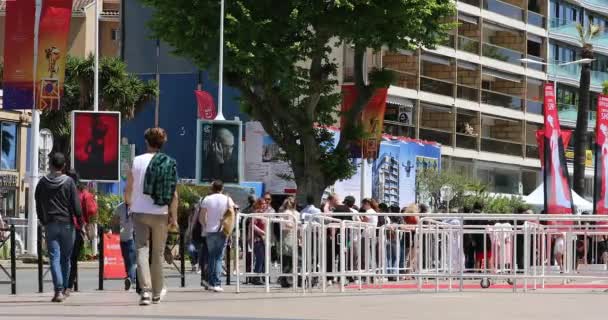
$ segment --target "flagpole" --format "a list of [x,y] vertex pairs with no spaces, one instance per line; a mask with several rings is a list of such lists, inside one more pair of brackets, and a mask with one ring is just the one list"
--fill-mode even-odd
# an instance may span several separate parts
[[94,111],[99,111],[99,14],[98,10],[99,10],[99,0],[95,0],[95,16],[94,39],[95,43],[94,48],[94,100],[93,107]]
[[218,111],[215,120],[225,120],[223,113],[223,64],[224,56],[223,58],[224,44],[224,0],[221,0],[220,27],[220,43],[219,48],[220,46],[219,57],[219,76],[218,99]]
[[39,26],[41,13],[42,0],[36,0],[35,22],[34,29],[33,75],[33,97],[31,133],[30,158],[30,177],[28,203],[28,217],[27,250],[30,255],[37,256],[38,228],[38,221],[35,203],[35,191],[39,178],[39,165],[38,161],[39,133],[40,114],[37,109],[36,88],[36,75],[37,71]]

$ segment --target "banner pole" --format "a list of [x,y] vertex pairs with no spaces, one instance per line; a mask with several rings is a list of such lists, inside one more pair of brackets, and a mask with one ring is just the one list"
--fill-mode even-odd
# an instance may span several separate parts
[[220,33],[219,56],[219,75],[218,98],[218,111],[215,120],[225,120],[223,113],[223,78],[224,50],[224,0],[221,0],[220,17]]
[[94,48],[94,104],[93,102],[94,111],[99,111],[99,12],[98,14],[99,6],[99,1],[95,0],[95,13],[94,11],[95,16],[94,39],[95,43]]
[[30,177],[28,203],[28,233],[27,242],[29,255],[38,256],[37,246],[38,238],[37,228],[38,227],[35,203],[35,189],[39,180],[38,173],[39,166],[38,161],[39,129],[40,115],[37,109],[36,88],[36,78],[35,74],[37,69],[37,58],[39,31],[38,33],[41,13],[42,0],[36,0],[36,7],[34,31],[34,36],[33,69],[34,74],[33,81],[33,99],[31,133],[30,156]]

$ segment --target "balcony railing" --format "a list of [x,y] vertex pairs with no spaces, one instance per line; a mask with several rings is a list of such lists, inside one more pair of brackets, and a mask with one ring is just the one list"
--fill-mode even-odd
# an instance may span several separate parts
[[458,0],[458,2],[460,2],[468,4],[476,7],[480,7],[480,0]]
[[528,68],[540,71],[545,71],[545,65],[543,64],[541,64],[545,62],[544,61],[542,58],[532,55],[528,54],[527,56],[526,54],[526,58],[531,60],[541,62],[541,63],[526,63],[527,68]]
[[550,31],[554,33],[560,34],[569,37],[573,37],[578,39],[578,32],[576,28],[576,22],[564,19],[556,18],[550,19]]
[[541,28],[545,28],[545,17],[542,15],[538,13],[532,11],[528,11],[527,18],[527,23]]
[[462,36],[458,36],[458,45],[457,49],[463,51],[464,51],[478,55],[479,53],[479,41],[474,39],[469,38]]
[[[558,103],[558,112],[560,121],[566,121],[576,123],[577,119],[578,111],[578,107],[575,105],[560,103]],[[589,126],[595,126],[596,112],[594,111],[589,111],[588,117],[590,122]]]
[[537,114],[542,115],[543,111],[543,102],[539,101],[529,100],[527,100],[527,113]]
[[454,94],[453,89],[455,84],[442,80],[434,79],[426,77],[420,77],[421,85],[421,91],[424,91],[432,93],[437,94],[448,96],[453,96]]
[[459,85],[458,84],[457,91],[457,98],[476,102],[479,102],[479,90],[475,88]]
[[[569,79],[573,81],[579,81],[581,74],[581,64],[572,64],[566,65],[550,64],[548,69],[550,75],[563,78]],[[591,73],[591,85],[597,87],[603,87],[603,83],[608,80],[608,74],[607,72],[592,70]]]
[[512,5],[508,3],[497,0],[483,0],[483,8],[490,11],[500,14],[507,17],[521,21],[524,21],[524,10],[518,6]]
[[451,48],[455,48],[455,36],[451,34],[449,34],[447,38],[448,39],[443,40],[440,44],[440,45]]
[[539,159],[539,149],[537,145],[526,145],[526,157],[530,158],[534,158]]
[[483,43],[482,50],[482,56],[486,57],[518,65],[521,65],[522,61],[520,60],[524,58],[524,54],[521,52],[506,48],[491,44],[487,43]]
[[491,138],[481,137],[481,151],[510,155],[515,156],[522,156],[522,146],[520,143],[516,143],[508,141]]
[[411,89],[416,90],[418,90],[418,77],[416,74],[400,71],[395,69],[387,68],[386,69],[391,71],[395,74],[395,78],[392,84],[399,87]]
[[456,136],[456,147],[461,148],[477,150],[478,149],[477,136],[475,136],[464,134],[458,133]]
[[482,90],[482,103],[503,107],[516,110],[523,110],[523,101],[520,97],[512,96],[501,93],[486,90]]
[[450,132],[434,129],[429,129],[421,127],[419,131],[419,138],[423,140],[434,141],[446,146],[452,146],[452,135]]

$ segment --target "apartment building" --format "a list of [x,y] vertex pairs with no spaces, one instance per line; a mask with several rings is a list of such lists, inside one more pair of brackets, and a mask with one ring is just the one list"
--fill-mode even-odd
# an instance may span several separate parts
[[399,197],[399,181],[400,163],[397,155],[394,155],[389,153],[385,153],[380,156],[373,171],[372,197],[382,203],[384,203],[390,206],[400,206]]
[[[442,144],[442,168],[449,168],[479,179],[488,184],[491,192],[527,195],[542,182],[538,149],[535,132],[543,126],[543,83],[548,80],[557,82],[561,124],[566,129],[574,129],[576,117],[577,89],[580,73],[580,65],[560,66],[556,64],[578,59],[580,55],[574,23],[601,23],[604,29],[608,24],[608,0],[589,0],[568,2],[557,0],[458,0],[457,13],[453,20],[458,26],[451,33],[447,41],[433,50],[428,49],[385,51],[369,56],[369,65],[383,67],[395,72],[397,78],[390,88],[384,126],[385,133],[438,142]],[[608,34],[594,40],[599,57],[593,64],[593,96],[597,97],[605,80],[608,57],[601,54],[605,51],[608,55]],[[345,46],[343,81],[352,81],[352,51]],[[586,171],[589,178],[587,197],[591,196],[591,183],[592,167]],[[590,125],[590,134],[595,124],[594,120]]]

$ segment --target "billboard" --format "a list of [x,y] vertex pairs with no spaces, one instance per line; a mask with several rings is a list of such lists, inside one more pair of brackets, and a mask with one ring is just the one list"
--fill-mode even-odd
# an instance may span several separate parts
[[120,181],[120,136],[121,116],[119,112],[74,111],[72,114],[72,132],[71,167],[79,173],[81,180],[86,181],[111,182],[116,182]]
[[595,170],[594,203],[594,214],[603,215],[608,215],[608,96],[604,95],[600,95],[598,99],[597,111],[595,149],[596,165]]
[[197,129],[197,154],[196,152],[197,164],[196,173],[197,181],[201,183],[209,183],[218,179],[228,184],[239,184],[242,180],[242,168],[241,163],[242,151],[242,125],[241,121],[222,121],[198,120]]

